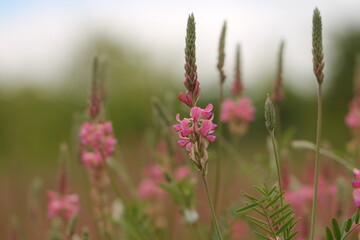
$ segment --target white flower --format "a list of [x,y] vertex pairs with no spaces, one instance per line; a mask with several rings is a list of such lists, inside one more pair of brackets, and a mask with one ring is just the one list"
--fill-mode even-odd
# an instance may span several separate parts
[[185,222],[189,224],[193,224],[194,223],[198,220],[199,216],[196,210],[192,209],[185,209],[183,215]]
[[124,206],[122,202],[118,199],[115,199],[112,204],[111,209],[111,215],[113,220],[116,221],[120,221],[124,213]]

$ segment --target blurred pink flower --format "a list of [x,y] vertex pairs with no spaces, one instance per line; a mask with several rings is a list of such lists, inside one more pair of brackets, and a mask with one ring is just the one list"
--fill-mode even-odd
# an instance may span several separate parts
[[165,192],[160,188],[154,180],[150,179],[144,179],[140,184],[138,188],[138,193],[140,198],[142,199],[146,199],[154,197],[162,196]]
[[66,195],[62,195],[56,192],[52,191],[47,191],[48,203],[48,216],[49,218],[62,217],[67,219],[67,220],[71,219],[73,215],[79,212],[79,199],[77,194]]
[[359,170],[356,168],[354,168],[353,171],[355,180],[352,181],[352,185],[354,189],[353,192],[354,204],[355,202],[356,207],[360,207],[360,170]]
[[113,135],[113,130],[111,122],[100,123],[96,123],[92,124],[88,122],[86,122],[81,126],[79,136],[81,141],[82,155],[82,161],[85,165],[89,167],[93,166],[96,167],[100,165],[104,160],[103,158],[111,156],[114,151],[117,142]]
[[187,166],[182,166],[177,169],[176,170],[175,174],[175,178],[177,181],[181,181],[181,180],[186,178],[190,176],[191,172],[190,168]]
[[226,122],[233,120],[241,122],[245,122],[248,123],[253,121],[255,116],[255,110],[250,99],[246,97],[244,97],[237,100],[235,100],[227,99],[222,102],[220,115],[221,121]]

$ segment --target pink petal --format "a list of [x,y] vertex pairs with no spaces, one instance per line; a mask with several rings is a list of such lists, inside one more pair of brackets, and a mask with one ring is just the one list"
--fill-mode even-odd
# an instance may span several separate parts
[[197,121],[201,116],[202,109],[199,107],[193,107],[190,112],[190,116],[195,120],[193,121]]
[[208,135],[207,138],[210,142],[214,142],[216,140],[216,136],[212,135]]
[[194,146],[193,143],[189,142],[186,146],[186,150],[188,151],[192,151],[191,150],[193,147]]
[[179,140],[178,142],[179,146],[183,147],[184,146],[189,142],[189,139],[185,139],[183,140]]
[[204,110],[204,111],[208,112],[212,111],[213,107],[213,105],[212,104],[208,104]]
[[181,128],[180,124],[177,124],[172,126],[174,130],[178,132],[179,130],[180,132]]

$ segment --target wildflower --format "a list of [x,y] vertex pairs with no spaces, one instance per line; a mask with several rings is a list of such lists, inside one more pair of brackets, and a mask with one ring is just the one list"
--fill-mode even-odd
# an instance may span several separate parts
[[116,199],[112,202],[111,209],[111,216],[114,221],[120,221],[122,217],[123,216],[125,211],[124,206],[121,200],[120,199]]
[[48,217],[50,218],[61,217],[66,219],[69,220],[73,217],[73,215],[79,212],[79,199],[77,194],[66,195],[57,193],[57,192],[52,191],[48,191],[47,193],[48,201]]
[[242,83],[241,77],[240,58],[240,46],[238,43],[236,50],[236,57],[235,68],[235,72],[234,81],[231,87],[231,91],[234,97],[240,97],[244,88],[244,87]]
[[96,123],[92,124],[86,121],[81,127],[79,136],[81,140],[82,154],[81,161],[82,159],[83,164],[89,167],[94,166],[92,167],[97,167],[102,164],[105,158],[111,156],[115,149],[116,142],[117,142],[113,135],[113,131],[111,122],[100,123]]
[[196,210],[192,209],[185,209],[183,213],[184,219],[187,224],[193,224],[198,221],[199,217],[198,212]]
[[190,168],[187,166],[182,166],[177,169],[176,168],[175,175],[175,179],[178,181],[180,181],[190,176],[191,172]]
[[[190,159],[196,163],[201,170],[207,161],[207,155],[206,150],[209,141],[213,143],[216,139],[216,136],[212,135],[217,125],[212,122],[213,118],[213,114],[211,111],[213,107],[212,104],[208,104],[206,108],[202,109],[199,107],[195,107],[191,108],[190,113],[190,118],[184,118],[182,121],[180,118],[180,114],[176,114],[176,118],[179,123],[173,126],[174,130],[178,132],[181,139],[177,142],[181,147],[185,146],[186,150],[190,152]],[[202,158],[200,161],[198,157]]]
[[185,79],[184,84],[186,88],[185,95],[182,91],[177,98],[181,101],[191,108],[195,106],[200,94],[200,90],[197,72],[196,57],[196,47],[195,42],[196,38],[195,25],[195,19],[193,14],[191,14],[188,19],[187,26],[186,42],[185,53],[185,60],[186,62],[184,67],[185,69]]
[[352,181],[352,185],[354,189],[353,192],[354,204],[355,202],[356,207],[360,207],[360,170],[359,170],[356,168],[355,167],[353,171],[355,180]]
[[163,171],[160,165],[155,164],[155,165],[150,166],[145,173],[145,179],[141,181],[141,182],[138,188],[138,194],[141,199],[158,198],[160,198],[164,196],[164,190],[159,187],[158,184],[162,182],[165,182],[165,177],[164,179]]
[[231,132],[238,135],[244,135],[247,130],[248,124],[254,120],[255,114],[255,110],[250,99],[246,97],[235,100],[227,99],[222,102],[220,116],[221,121],[225,122],[229,122],[229,127]]

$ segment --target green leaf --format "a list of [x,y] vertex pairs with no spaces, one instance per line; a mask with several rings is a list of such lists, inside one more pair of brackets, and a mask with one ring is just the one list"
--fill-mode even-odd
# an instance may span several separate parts
[[289,204],[285,204],[285,205],[273,212],[269,217],[272,218],[277,215],[284,211],[286,209],[291,205]]
[[248,219],[249,217],[250,219],[262,224],[266,226],[268,226],[268,223],[265,222],[257,218],[253,217],[249,215],[247,215]]
[[290,224],[291,224],[294,218],[294,216],[293,216],[285,222],[284,223],[281,227],[277,230],[276,235],[278,235],[284,231],[289,225]]
[[292,214],[292,210],[290,208],[289,211],[288,211],[281,216],[277,219],[274,221],[272,225],[275,226],[282,222],[284,220]]
[[264,208],[266,209],[273,205],[274,204],[282,197],[283,193],[279,194],[273,199],[273,200],[269,202],[267,206]]
[[344,230],[346,232],[348,232],[350,229],[353,223],[351,218],[349,218],[346,222],[346,224]]
[[284,240],[290,240],[294,237],[299,233],[299,231],[295,231],[297,232],[294,232],[287,238]]
[[260,233],[256,232],[253,233],[257,235],[263,239],[269,240],[273,240],[273,239],[266,236]]
[[341,240],[341,232],[337,221],[334,217],[332,220],[332,225],[334,236],[336,240]]
[[330,229],[328,228],[330,227],[326,227],[326,239],[329,240],[333,240],[333,236]]
[[239,214],[249,210],[253,208],[258,206],[260,204],[258,203],[252,203],[254,204],[250,204],[246,206],[235,211],[236,214]]

